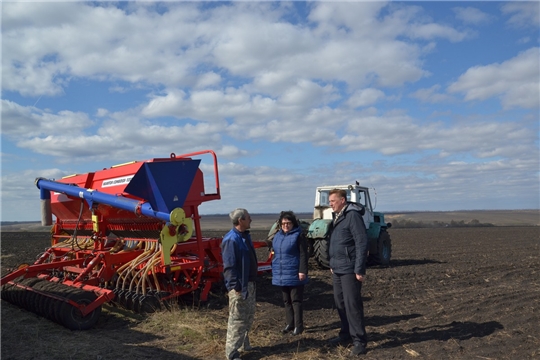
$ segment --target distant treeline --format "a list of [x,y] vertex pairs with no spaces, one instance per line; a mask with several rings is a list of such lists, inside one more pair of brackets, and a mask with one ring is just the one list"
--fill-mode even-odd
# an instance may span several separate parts
[[3,226],[13,225],[28,224],[39,224],[42,222],[40,221],[0,221],[0,225]]
[[405,220],[398,220],[396,219],[391,221],[392,227],[395,228],[432,228],[455,227],[491,227],[496,226],[491,223],[481,223],[479,220],[475,219],[466,222],[463,220],[458,221],[452,220],[448,222],[437,221],[429,222],[416,221],[404,219]]

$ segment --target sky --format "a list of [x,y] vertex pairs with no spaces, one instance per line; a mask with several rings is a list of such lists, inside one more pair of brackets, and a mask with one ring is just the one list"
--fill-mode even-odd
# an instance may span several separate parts
[[[485,1],[301,2],[198,2],[194,1],[144,2],[17,2],[3,0],[1,7],[2,72],[1,77],[1,221],[39,221],[40,203],[35,177],[58,179],[66,175],[91,172],[126,162],[179,155],[208,149],[217,152],[222,199],[205,203],[198,209],[203,214],[224,214],[239,206],[253,213],[276,213],[282,210],[312,212],[316,186],[351,184],[356,181],[369,188],[377,212],[479,210],[540,209],[539,133],[540,93],[540,3],[536,1],[517,2]],[[214,191],[212,157],[203,154],[201,167],[207,178],[207,192]]]

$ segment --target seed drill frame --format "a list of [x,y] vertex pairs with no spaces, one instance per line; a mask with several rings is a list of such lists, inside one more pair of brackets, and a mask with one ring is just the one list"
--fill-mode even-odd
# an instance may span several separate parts
[[[221,199],[220,193],[217,158],[213,151],[207,150],[177,156],[173,153],[169,158],[156,158],[145,161],[136,161],[89,173],[75,175],[56,181],[38,178],[35,182],[40,191],[42,206],[42,224],[51,226],[52,244],[32,265],[25,264],[0,279],[2,299],[50,319],[70,329],[88,329],[94,326],[100,316],[102,304],[109,302],[137,312],[148,313],[157,310],[182,295],[195,293],[205,302],[212,286],[222,281],[223,264],[220,249],[222,238],[206,238],[202,236],[198,206],[204,202]],[[200,161],[191,157],[208,154],[213,157],[215,191],[206,193]],[[260,272],[270,269],[270,258],[258,263]],[[255,248],[267,246],[264,241],[254,241]],[[52,214],[56,219],[53,225]]]

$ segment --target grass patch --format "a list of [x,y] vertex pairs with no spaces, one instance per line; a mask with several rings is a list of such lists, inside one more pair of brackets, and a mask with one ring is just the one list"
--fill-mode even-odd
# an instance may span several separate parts
[[[221,312],[210,310],[200,309],[182,308],[179,306],[174,306],[169,310],[153,313],[140,323],[136,327],[138,331],[150,334],[159,334],[163,341],[161,345],[169,351],[184,353],[188,351],[201,355],[208,356],[214,354],[218,354],[224,351],[226,330],[227,330],[227,320]],[[174,348],[167,348],[174,343]],[[157,340],[158,344],[162,341]]]

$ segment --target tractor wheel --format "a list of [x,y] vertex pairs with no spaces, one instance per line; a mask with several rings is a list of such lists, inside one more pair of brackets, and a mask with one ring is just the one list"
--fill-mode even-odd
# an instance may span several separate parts
[[314,256],[317,263],[322,269],[330,269],[329,260],[329,241],[328,237],[323,239],[316,239],[314,242]]
[[391,243],[391,239],[387,231],[381,231],[379,237],[377,241],[377,250],[378,250],[377,254],[372,255],[372,259],[374,264],[384,266],[389,266],[390,264],[392,246]]
[[315,253],[315,248],[314,250],[315,245],[315,241],[314,240],[310,238],[311,239],[307,239],[307,243],[308,257],[309,258],[313,257]]

